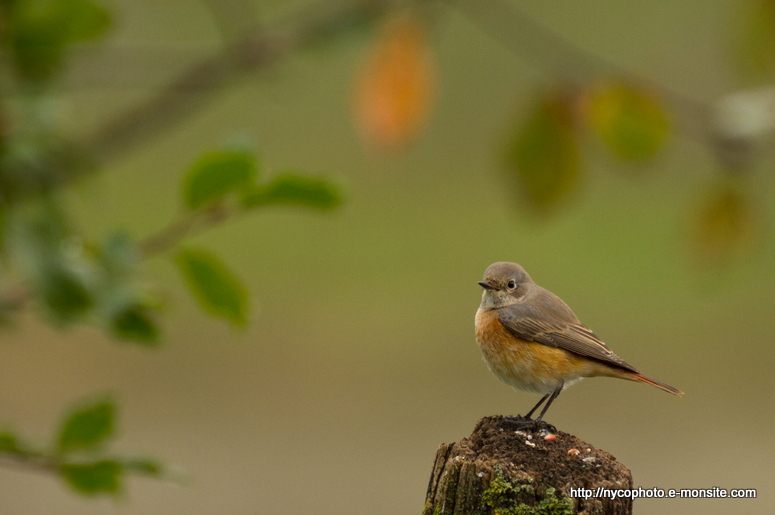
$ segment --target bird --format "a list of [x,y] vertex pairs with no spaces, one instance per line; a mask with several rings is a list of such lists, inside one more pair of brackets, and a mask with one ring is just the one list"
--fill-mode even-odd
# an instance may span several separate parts
[[[654,386],[675,395],[683,395],[682,391],[645,375],[618,356],[591,330],[581,323],[570,307],[557,296],[537,285],[519,263],[497,262],[485,269],[483,280],[478,283],[483,289],[482,300],[475,317],[475,337],[488,368],[498,379],[516,389],[542,394],[542,397],[523,419],[536,423],[540,422],[553,402],[564,389],[586,377],[605,376],[630,380]],[[530,418],[546,400],[545,404],[535,421]]]

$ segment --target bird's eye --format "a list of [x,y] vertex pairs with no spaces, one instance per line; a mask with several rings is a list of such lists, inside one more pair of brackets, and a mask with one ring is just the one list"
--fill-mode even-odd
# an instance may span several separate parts
[[507,285],[507,286],[509,290],[513,290],[516,288],[516,284],[514,280],[510,280]]

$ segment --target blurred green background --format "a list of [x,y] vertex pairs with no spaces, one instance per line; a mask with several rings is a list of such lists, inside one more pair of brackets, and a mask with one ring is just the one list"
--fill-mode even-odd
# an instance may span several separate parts
[[[485,367],[473,338],[473,317],[480,301],[480,274],[493,261],[519,261],[538,283],[561,296],[617,353],[645,373],[687,392],[679,399],[640,384],[604,379],[587,380],[563,394],[548,413],[547,421],[613,454],[632,470],[636,486],[668,488],[757,488],[756,500],[637,500],[635,513],[764,513],[773,500],[773,321],[775,246],[768,238],[755,253],[725,269],[698,270],[689,259],[687,225],[699,197],[719,169],[709,148],[676,135],[650,164],[624,165],[601,153],[586,152],[583,184],[572,202],[547,220],[524,215],[500,174],[499,155],[514,121],[524,117],[536,90],[552,78],[511,54],[453,7],[444,10],[431,35],[440,89],[428,131],[404,153],[390,158],[363,150],[350,119],[353,76],[373,36],[365,31],[325,49],[299,54],[228,88],[191,117],[67,192],[81,232],[96,238],[119,226],[139,238],[158,230],[180,211],[180,175],[201,153],[235,141],[251,141],[270,166],[335,172],[347,183],[347,202],[341,209],[322,215],[284,207],[241,218],[190,239],[190,243],[216,249],[252,292],[250,325],[236,330],[199,312],[170,260],[160,256],[143,263],[146,274],[169,298],[163,347],[154,350],[115,342],[96,329],[76,327],[60,332],[27,313],[0,334],[0,422],[45,441],[67,405],[100,392],[115,392],[120,406],[119,453],[145,452],[184,472],[184,484],[131,478],[123,501],[78,497],[50,475],[0,469],[1,514],[87,514],[420,513],[437,445],[467,436],[482,415],[525,413],[538,398],[501,385]],[[640,75],[696,99],[710,100],[746,84],[734,71],[727,52],[740,1],[559,1],[516,4],[576,44]],[[79,66],[100,65],[87,80],[75,78],[57,96],[57,112],[72,135],[85,134],[148,96],[189,64],[219,49],[221,35],[205,3],[185,0],[112,1],[114,23],[106,46],[92,50]],[[757,162],[755,181],[765,204],[773,198],[772,155]],[[305,2],[256,2],[258,14],[268,21]]]

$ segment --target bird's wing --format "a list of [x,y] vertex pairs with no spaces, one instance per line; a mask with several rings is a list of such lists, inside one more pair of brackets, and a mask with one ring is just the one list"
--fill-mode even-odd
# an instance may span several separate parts
[[546,322],[537,317],[534,309],[524,305],[516,304],[498,309],[498,318],[502,325],[517,337],[549,346],[562,349],[637,373],[637,370],[619,357],[593,332],[587,327],[580,323],[567,306],[563,305],[563,313],[553,313],[559,316],[557,321],[551,322]]

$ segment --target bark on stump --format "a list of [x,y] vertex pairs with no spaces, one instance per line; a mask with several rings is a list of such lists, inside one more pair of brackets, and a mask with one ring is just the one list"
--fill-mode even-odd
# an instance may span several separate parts
[[529,428],[514,417],[493,416],[481,418],[470,436],[456,443],[441,445],[438,450],[430,480],[423,515],[475,515],[630,515],[632,511],[632,499],[625,497],[616,499],[591,497],[587,499],[570,497],[570,488],[584,488],[594,491],[599,487],[610,489],[633,488],[631,472],[610,454],[580,440],[574,436],[560,431],[551,431],[557,438],[553,441],[544,440],[551,427],[543,423]]

